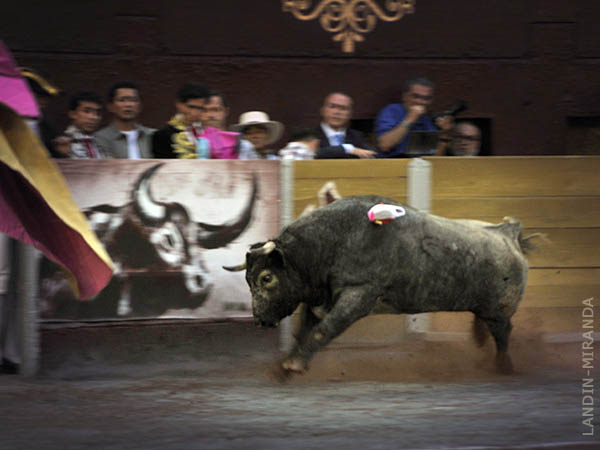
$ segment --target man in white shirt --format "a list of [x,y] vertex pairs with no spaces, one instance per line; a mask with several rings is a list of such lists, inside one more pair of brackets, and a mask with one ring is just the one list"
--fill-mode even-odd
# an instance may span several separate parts
[[294,131],[291,136],[291,140],[284,148],[279,151],[279,156],[284,160],[292,159],[297,160],[310,160],[314,159],[319,149],[319,144],[320,140],[317,131],[310,129],[305,129],[301,128]]
[[108,94],[107,110],[113,114],[113,123],[94,134],[97,143],[108,158],[132,159],[152,158],[152,134],[156,130],[140,125],[137,120],[142,110],[138,86],[133,83],[129,82],[119,82],[111,87]]

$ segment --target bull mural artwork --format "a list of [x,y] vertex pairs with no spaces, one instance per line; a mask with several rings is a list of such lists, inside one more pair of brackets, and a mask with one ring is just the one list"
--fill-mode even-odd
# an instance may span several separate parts
[[257,176],[253,174],[250,197],[238,217],[229,222],[217,225],[193,221],[188,211],[182,204],[175,202],[168,203],[156,201],[151,193],[150,184],[153,176],[163,163],[152,166],[144,171],[135,182],[130,194],[131,201],[123,206],[104,204],[85,209],[84,213],[93,229],[113,260],[115,269],[111,283],[95,298],[86,302],[77,301],[58,267],[52,262],[44,258],[40,261],[40,298],[44,317],[56,318],[115,318],[159,316],[165,312],[165,298],[170,308],[197,308],[205,302],[212,289],[211,278],[203,259],[203,251],[224,247],[243,233],[250,223],[257,198],[258,186]]
[[475,315],[474,334],[478,344],[483,344],[489,330],[496,343],[496,367],[499,372],[510,373],[513,367],[507,351],[512,318],[522,298],[527,281],[528,265],[524,250],[531,248],[530,237],[522,237],[522,224],[509,217],[499,224],[468,220],[452,220],[428,214],[406,206],[401,207],[406,214],[382,225],[370,221],[367,212],[378,203],[395,204],[392,200],[376,196],[361,196],[340,199],[301,217],[287,227],[272,241],[251,245],[243,264],[224,268],[231,271],[246,271],[246,279],[251,291],[253,314],[257,325],[272,327],[301,306],[300,325],[293,348],[280,367],[286,375],[304,372],[314,354],[359,319],[370,314],[385,313],[411,314],[441,311],[470,311]]

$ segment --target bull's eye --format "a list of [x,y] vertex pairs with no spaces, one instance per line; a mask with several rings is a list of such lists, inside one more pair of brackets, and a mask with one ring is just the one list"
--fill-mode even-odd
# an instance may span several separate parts
[[268,270],[263,270],[260,274],[258,278],[260,286],[269,289],[273,288],[277,283],[277,277],[272,272]]

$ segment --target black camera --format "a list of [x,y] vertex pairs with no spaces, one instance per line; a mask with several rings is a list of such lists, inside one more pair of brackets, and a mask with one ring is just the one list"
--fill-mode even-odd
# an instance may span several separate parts
[[440,112],[433,115],[434,120],[441,117],[449,116],[456,117],[459,113],[463,112],[468,109],[468,103],[462,100],[456,101],[456,103],[445,110]]

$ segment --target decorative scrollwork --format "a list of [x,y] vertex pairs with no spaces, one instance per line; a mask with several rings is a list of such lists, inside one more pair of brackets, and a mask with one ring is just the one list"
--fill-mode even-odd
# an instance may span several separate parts
[[377,0],[320,0],[319,4],[310,12],[313,0],[282,0],[283,12],[290,12],[299,20],[312,20],[318,17],[322,27],[327,31],[334,33],[333,40],[342,42],[342,50],[347,53],[354,53],[355,42],[365,41],[362,34],[371,32],[374,28],[378,18],[387,22],[399,20],[407,13],[414,13],[416,0],[386,0],[384,9],[378,5]]

